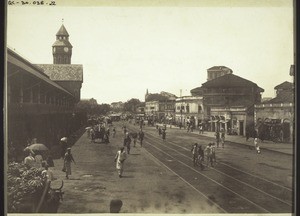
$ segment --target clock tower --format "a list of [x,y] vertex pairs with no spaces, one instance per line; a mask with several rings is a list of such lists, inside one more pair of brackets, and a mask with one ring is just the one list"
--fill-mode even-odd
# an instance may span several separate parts
[[56,35],[56,40],[52,46],[53,59],[53,63],[56,64],[71,64],[72,47],[73,47],[69,41],[69,35],[66,29],[63,24],[62,25]]

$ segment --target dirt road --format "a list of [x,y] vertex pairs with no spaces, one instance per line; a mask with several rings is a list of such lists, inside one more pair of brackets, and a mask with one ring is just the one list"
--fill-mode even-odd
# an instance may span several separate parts
[[135,149],[132,144],[132,151],[125,163],[124,178],[119,178],[115,169],[114,157],[119,147],[121,146],[123,137],[120,124],[116,124],[117,136],[110,139],[110,144],[96,143],[90,143],[85,133],[71,149],[77,165],[72,164],[72,174],[69,180],[66,180],[64,174],[61,170],[62,166],[62,159],[55,160],[55,167],[52,169],[57,180],[53,182],[52,187],[60,186],[61,180],[64,180],[64,199],[59,209],[59,213],[108,213],[111,199],[120,199],[124,202],[120,213],[220,213],[223,211],[219,207],[211,202],[202,194],[186,182],[181,179],[139,145]]

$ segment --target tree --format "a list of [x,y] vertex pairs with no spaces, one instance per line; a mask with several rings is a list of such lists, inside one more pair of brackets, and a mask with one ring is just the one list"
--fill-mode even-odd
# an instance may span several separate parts
[[97,105],[95,112],[96,114],[105,115],[109,112],[111,111],[111,106],[108,104],[99,104],[101,105]]
[[136,112],[136,108],[143,103],[139,101],[141,100],[134,98],[133,98],[124,103],[124,111],[132,112]]

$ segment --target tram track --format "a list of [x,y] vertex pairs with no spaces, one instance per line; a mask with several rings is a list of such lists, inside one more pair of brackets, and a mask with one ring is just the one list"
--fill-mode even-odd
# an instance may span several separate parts
[[[245,174],[249,179],[249,176],[254,177],[256,182],[257,180],[262,181],[259,183],[267,183],[269,186],[270,184],[278,188],[280,188],[280,191],[286,190],[289,195],[290,193],[290,197],[287,199],[291,200],[292,198],[291,194],[293,190],[292,189],[274,182],[271,181],[267,179],[260,177],[256,175],[254,175],[248,172],[246,172],[242,170],[232,166],[224,162],[219,160],[218,163],[219,164],[226,166],[231,169],[234,170],[236,170],[241,176],[241,173]],[[186,150],[188,153],[191,150],[183,146],[179,145],[176,143],[169,141],[167,142],[174,146],[179,148],[182,149]],[[154,135],[150,133],[146,133],[155,139],[160,139]],[[195,136],[194,138],[196,138]]]
[[[203,193],[208,197],[212,197],[213,200],[217,199],[216,203],[230,213],[287,213],[292,211],[291,192],[285,188],[279,186],[273,183],[270,190],[270,182],[265,181],[261,178],[257,178],[239,170],[221,163],[215,168],[210,168],[209,171],[200,171],[192,165],[191,154],[188,148],[178,145],[168,141],[164,142],[158,137],[149,133],[144,131],[146,140],[150,140],[152,142],[146,141],[145,149],[166,166],[187,181],[192,185]],[[196,181],[190,176],[196,176]],[[215,191],[212,196],[211,191]],[[204,185],[208,187],[203,187]]]

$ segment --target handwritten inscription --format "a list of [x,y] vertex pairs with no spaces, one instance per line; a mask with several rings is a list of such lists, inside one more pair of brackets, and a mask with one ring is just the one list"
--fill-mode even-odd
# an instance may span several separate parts
[[9,0],[8,3],[8,5],[44,5],[48,6],[46,5],[54,6],[56,5],[56,1],[43,1],[45,0],[37,1],[18,1],[20,0],[13,1]]

